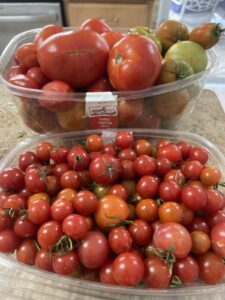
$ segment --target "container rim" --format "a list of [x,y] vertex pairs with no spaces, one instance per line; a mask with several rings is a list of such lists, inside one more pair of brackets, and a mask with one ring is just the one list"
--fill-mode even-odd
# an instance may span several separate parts
[[[175,296],[199,295],[205,293],[212,294],[218,292],[225,292],[225,284],[209,285],[203,283],[185,286],[174,289],[162,289],[164,290],[141,288],[130,288],[126,287],[105,285],[98,283],[91,282],[80,279],[76,279],[67,277],[63,277],[59,275],[39,270],[31,266],[26,266],[7,255],[0,253],[0,264],[10,268],[13,270],[15,268],[33,276],[38,280],[40,277],[47,280],[51,280],[51,283],[46,283],[46,286],[53,286],[57,289],[56,283],[60,284],[60,289],[70,290],[70,292],[79,293],[79,290],[86,295],[93,295],[98,292],[100,296],[103,293],[111,293],[119,295],[140,296],[160,296],[164,297]],[[225,171],[225,157],[218,147],[209,140],[199,135],[183,131],[177,131],[158,129],[141,129],[128,128],[119,130],[129,130],[137,135],[148,138],[160,138],[181,139],[186,140],[204,147],[209,151],[211,156],[219,163],[224,173]],[[3,170],[11,165],[20,151],[26,151],[28,147],[43,140],[50,140],[56,138],[80,138],[95,133],[101,133],[107,137],[114,134],[118,131],[117,129],[109,129],[105,130],[86,130],[81,132],[73,131],[75,132],[58,133],[34,136],[25,139],[10,151],[0,162],[0,170]],[[15,276],[15,280],[20,280],[12,271],[11,277]],[[11,281],[13,278],[9,277]]]
[[[208,58],[208,64],[205,70],[181,80],[170,83],[157,85],[145,89],[134,91],[112,91],[112,95],[120,99],[124,99],[129,100],[148,97],[175,91],[184,88],[190,84],[205,76],[207,76],[211,73],[216,71],[216,70],[219,65],[214,49],[210,49],[206,51]],[[24,97],[39,99],[43,99],[43,95],[42,90],[25,88],[13,85],[6,80],[6,76],[7,68],[19,43],[23,41],[27,41],[28,38],[33,39],[35,35],[41,28],[36,28],[20,33],[13,37],[3,51],[0,57],[0,80],[7,88],[13,95]],[[44,99],[50,100],[50,102],[54,98],[59,98],[63,96],[63,100],[68,101],[85,101],[85,97],[86,93],[79,92],[69,93],[70,94],[52,92],[48,91],[50,92],[44,94]],[[122,32],[128,32],[129,29],[123,28],[115,28],[115,30],[119,30]],[[65,30],[75,30],[78,28],[72,27],[66,27]],[[99,92],[99,94],[104,94],[104,92]]]

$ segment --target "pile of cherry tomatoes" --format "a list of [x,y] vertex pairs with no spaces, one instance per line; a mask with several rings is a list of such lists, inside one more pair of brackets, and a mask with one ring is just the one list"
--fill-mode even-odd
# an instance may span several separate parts
[[18,261],[50,272],[108,284],[137,287],[142,286],[161,289],[183,283],[189,283],[201,280],[208,284],[215,284],[221,281],[225,274],[224,258],[225,254],[225,197],[221,189],[221,173],[219,169],[208,164],[208,152],[201,146],[192,145],[186,141],[171,141],[167,139],[159,139],[155,145],[145,138],[135,139],[131,131],[118,131],[111,142],[105,142],[100,134],[92,134],[84,138],[82,142],[71,147],[65,145],[55,146],[47,141],[40,142],[33,151],[28,151],[19,155],[17,167],[0,171],[0,185],[3,190],[0,193],[0,252],[14,253]]

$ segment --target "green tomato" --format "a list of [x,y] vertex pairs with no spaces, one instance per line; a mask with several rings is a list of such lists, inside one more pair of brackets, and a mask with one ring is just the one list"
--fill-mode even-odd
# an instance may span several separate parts
[[157,46],[161,54],[162,50],[162,45],[160,41],[157,36],[156,36],[152,33],[148,27],[144,26],[138,26],[131,28],[129,31],[130,34],[137,34],[142,35],[152,40]]
[[165,55],[165,59],[182,60],[189,64],[192,68],[194,70],[194,74],[202,71],[206,69],[208,61],[207,55],[205,50],[203,47],[196,43],[191,41],[180,41],[178,42],[177,42],[168,49]]

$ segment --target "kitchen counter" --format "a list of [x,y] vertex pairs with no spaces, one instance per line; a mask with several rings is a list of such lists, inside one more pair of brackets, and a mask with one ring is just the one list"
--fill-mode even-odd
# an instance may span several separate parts
[[[21,268],[18,268],[12,260],[10,264],[0,257],[0,276],[1,298],[5,300],[43,300],[67,300],[71,299],[78,300],[86,300],[109,299],[112,295],[106,294],[99,292],[95,297],[89,296],[85,296],[88,292],[84,284],[82,288],[82,295],[76,293],[76,287],[71,286],[73,293],[67,290],[61,281],[56,281],[54,284],[49,280],[47,272],[43,278],[29,268],[24,272]],[[217,89],[213,84],[210,88],[206,86],[199,101],[195,105],[191,114],[185,119],[179,121],[174,128],[176,130],[183,130],[198,134],[203,136],[210,140],[219,147],[221,151],[225,154],[225,136],[224,132],[225,126],[225,115],[219,99],[217,95]],[[0,85],[0,137],[1,143],[0,156],[2,157],[19,142],[35,133],[28,129],[23,124],[14,104],[11,100],[7,92]],[[120,296],[116,294],[113,297],[114,300],[150,300],[189,300],[190,298],[194,300],[223,300],[223,296],[216,294],[220,291],[215,288],[214,294],[205,296],[203,292],[197,296],[182,296],[178,297],[170,296],[142,297],[130,296],[126,295]]]

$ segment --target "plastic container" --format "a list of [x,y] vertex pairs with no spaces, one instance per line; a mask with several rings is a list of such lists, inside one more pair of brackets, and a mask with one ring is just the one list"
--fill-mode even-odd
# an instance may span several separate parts
[[24,43],[33,42],[35,35],[39,29],[29,30],[14,37],[5,49],[1,56],[0,63],[0,78],[17,105],[18,110],[25,124],[33,130],[40,133],[59,132],[104,128],[123,128],[127,127],[140,128],[163,128],[167,129],[174,125],[181,117],[185,117],[192,111],[195,104],[200,96],[209,73],[215,71],[218,62],[215,54],[213,50],[207,50],[208,60],[208,65],[206,70],[182,80],[167,84],[155,86],[143,90],[135,91],[119,92],[83,93],[63,94],[49,93],[49,99],[45,94],[45,99],[51,100],[56,98],[65,101],[74,101],[73,107],[69,110],[56,113],[50,111],[40,106],[39,101],[43,96],[41,90],[27,89],[10,84],[6,79],[8,68],[15,64],[13,57],[15,50]]
[[[129,288],[125,287],[104,285],[99,283],[77,279],[71,277],[61,276],[51,273],[39,270],[33,267],[24,265],[16,261],[13,257],[0,253],[0,284],[2,293],[6,293],[12,300],[17,295],[23,299],[57,299],[77,299],[81,300],[92,299],[110,299],[114,300],[118,299],[129,300],[127,299],[142,300],[176,300],[180,299],[185,300],[220,300],[224,299],[225,287],[225,283],[214,285],[209,285],[199,282],[174,288],[159,290],[141,288]],[[148,138],[153,145],[159,139],[168,138],[172,141],[185,140],[195,146],[203,146],[208,152],[210,165],[220,168],[224,181],[225,175],[225,157],[215,145],[208,140],[200,136],[193,134],[179,131],[134,129],[130,129],[134,134],[134,138]],[[56,145],[61,144],[71,146],[84,139],[84,137],[92,133],[99,133],[99,131],[85,131],[83,132],[73,132],[43,135],[33,137],[25,140],[17,145],[0,163],[0,170],[15,166],[18,156],[23,152],[34,149],[37,144],[43,140],[48,140]],[[111,140],[116,130],[106,130],[101,133],[104,140]]]

